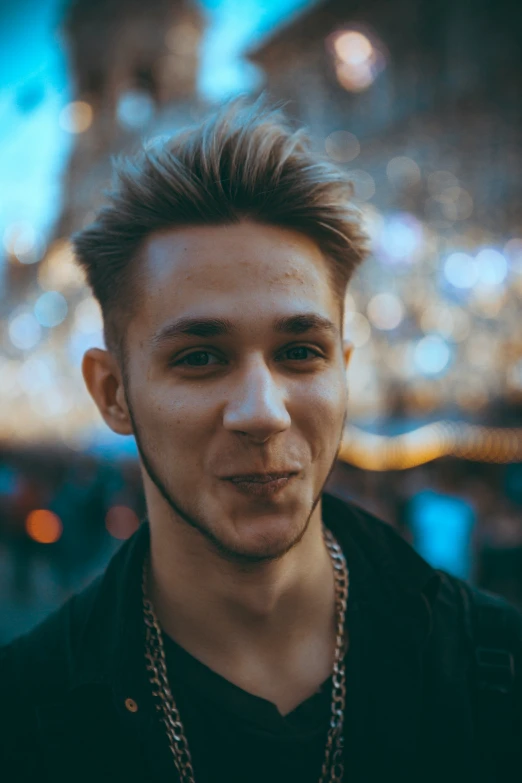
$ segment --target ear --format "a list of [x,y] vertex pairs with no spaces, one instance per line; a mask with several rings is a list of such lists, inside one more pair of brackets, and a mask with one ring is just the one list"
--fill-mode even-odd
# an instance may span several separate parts
[[133,434],[131,417],[128,410],[121,370],[115,357],[108,351],[97,348],[91,348],[84,354],[82,365],[82,371],[85,383],[89,392],[107,425],[117,434],[126,435]]
[[345,367],[345,371],[347,370],[353,352],[354,346],[349,340],[343,339],[343,354]]

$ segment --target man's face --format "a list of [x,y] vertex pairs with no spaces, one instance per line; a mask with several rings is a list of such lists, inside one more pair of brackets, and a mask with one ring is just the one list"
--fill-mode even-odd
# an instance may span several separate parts
[[[163,503],[170,516],[195,526],[221,553],[255,559],[279,557],[302,537],[336,457],[342,433],[346,409],[346,362],[341,337],[340,304],[331,287],[327,263],[315,243],[297,232],[247,222],[234,225],[182,228],[151,235],[144,248],[139,279],[139,310],[127,330],[126,398],[140,450],[147,500]],[[292,472],[296,474],[275,494],[261,496],[228,477],[265,472]]]

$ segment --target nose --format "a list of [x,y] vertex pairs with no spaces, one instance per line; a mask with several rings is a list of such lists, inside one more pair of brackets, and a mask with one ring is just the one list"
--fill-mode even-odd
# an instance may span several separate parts
[[226,429],[248,435],[251,439],[263,442],[273,435],[290,428],[291,420],[285,404],[284,391],[277,383],[265,361],[260,358],[252,360],[242,373],[235,375],[232,390],[224,413],[223,424]]

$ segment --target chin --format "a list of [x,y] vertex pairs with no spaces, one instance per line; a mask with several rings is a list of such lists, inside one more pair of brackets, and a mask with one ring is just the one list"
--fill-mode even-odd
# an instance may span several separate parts
[[215,531],[215,540],[223,554],[227,554],[232,557],[251,560],[268,560],[280,558],[296,545],[301,539],[306,529],[307,515],[302,515],[275,514],[270,516],[251,518],[241,518],[231,523],[227,530]]

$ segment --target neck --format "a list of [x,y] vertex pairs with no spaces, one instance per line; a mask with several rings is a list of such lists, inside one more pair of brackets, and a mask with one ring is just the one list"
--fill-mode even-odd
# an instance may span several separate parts
[[159,621],[165,632],[197,658],[219,670],[219,662],[227,662],[227,668],[240,667],[246,660],[269,661],[295,660],[295,650],[309,656],[321,653],[321,667],[327,673],[333,652],[334,632],[334,580],[331,562],[323,537],[319,502],[301,541],[280,559],[246,566],[223,559],[197,530],[180,521],[151,519],[151,554],[149,578],[149,594]]

